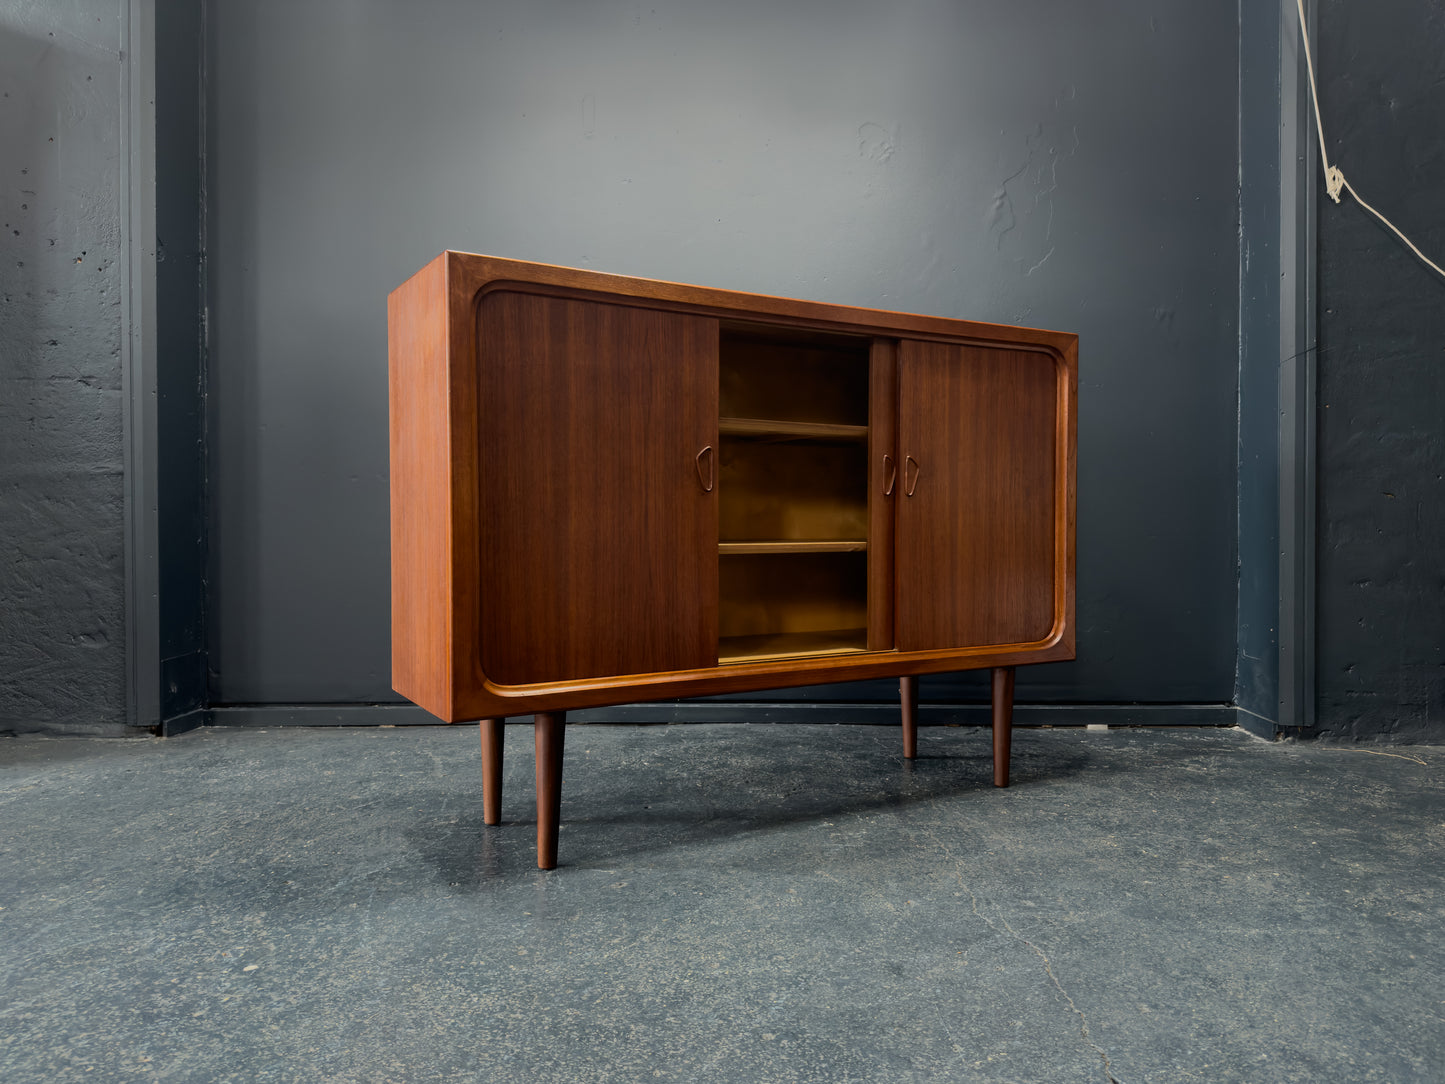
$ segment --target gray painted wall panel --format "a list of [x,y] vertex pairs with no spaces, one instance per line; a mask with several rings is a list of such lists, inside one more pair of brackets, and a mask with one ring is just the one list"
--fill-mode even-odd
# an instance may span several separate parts
[[1240,7],[1240,209],[1239,466],[1238,485],[1240,578],[1236,699],[1240,707],[1264,720],[1279,719],[1279,518],[1280,220],[1280,4],[1245,3]]
[[121,372],[121,60],[122,0],[11,0],[0,12],[0,342],[0,732],[36,730],[77,733],[126,733]]
[[[1445,280],[1431,272],[1346,195],[1343,206],[1320,200],[1320,492],[1318,720],[1321,733],[1331,737],[1434,741],[1445,739],[1445,298]],[[1367,7],[1331,0],[1320,4],[1317,50],[1324,118],[1331,157],[1358,191],[1438,262],[1445,258],[1445,127],[1445,9],[1431,0],[1383,0]]]
[[[1236,606],[1237,26],[1235,6],[1183,2],[807,3],[377,3],[216,0],[210,5],[211,625],[216,702],[388,701],[385,294],[444,247],[725,287],[1080,332],[1079,662],[1031,669],[1019,678],[1021,699],[1227,702],[1234,695]],[[954,696],[971,682],[938,678],[924,695]]]

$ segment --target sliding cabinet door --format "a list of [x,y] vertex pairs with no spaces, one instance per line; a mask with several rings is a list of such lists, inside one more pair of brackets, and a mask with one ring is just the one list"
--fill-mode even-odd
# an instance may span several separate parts
[[718,327],[714,319],[573,299],[504,291],[483,296],[478,323],[479,513],[482,671],[493,683],[518,684],[711,667],[717,662],[717,507]]
[[1058,468],[1061,370],[1051,355],[1036,351],[903,341],[899,353],[899,476],[896,564],[898,646],[902,651],[1035,643],[1048,637],[1058,615],[1063,547]]

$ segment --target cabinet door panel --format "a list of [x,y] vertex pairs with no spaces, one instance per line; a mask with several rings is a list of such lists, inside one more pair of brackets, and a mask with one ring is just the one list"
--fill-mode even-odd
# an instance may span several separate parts
[[870,353],[868,505],[869,509],[868,553],[868,648],[875,651],[892,649],[895,645],[895,607],[894,552],[897,504],[899,500],[897,430],[898,404],[897,340],[879,338],[873,341]]
[[478,322],[480,581],[482,616],[480,650],[483,673],[497,684],[517,684],[680,670],[717,664],[717,503],[708,472],[716,470],[718,381],[717,322],[710,318],[504,290],[483,297]]
[[905,341],[900,345],[900,484],[897,548],[897,618],[899,649],[914,650],[1031,643],[1046,638],[1055,622],[1058,514],[1056,483],[1059,370],[1050,355],[1028,351]]

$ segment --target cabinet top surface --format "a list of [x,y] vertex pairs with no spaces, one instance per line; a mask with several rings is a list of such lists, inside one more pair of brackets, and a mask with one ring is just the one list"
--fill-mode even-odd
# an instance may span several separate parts
[[900,335],[1015,343],[1027,348],[1047,349],[1070,361],[1077,355],[1077,334],[749,293],[449,250],[435,258],[444,265],[453,300],[471,303],[480,294],[506,288],[598,296],[703,312],[743,324],[806,327],[862,335]]

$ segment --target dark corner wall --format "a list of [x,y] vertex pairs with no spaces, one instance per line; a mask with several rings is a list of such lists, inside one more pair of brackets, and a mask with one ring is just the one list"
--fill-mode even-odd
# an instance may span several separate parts
[[196,719],[209,705],[206,632],[207,542],[205,291],[205,230],[204,122],[205,118],[204,3],[194,0],[155,0],[155,154],[156,252],[155,372],[157,401],[156,605],[158,609],[159,711],[163,721]]
[[[1344,739],[1445,740],[1445,284],[1346,194],[1340,207],[1322,197],[1319,204],[1319,435],[1318,724],[1321,735]],[[1438,263],[1445,267],[1445,9],[1435,0],[1384,0],[1366,5],[1326,0],[1320,4],[1317,49],[1320,91],[1329,155],[1357,191]]]
[[[1222,722],[1235,688],[1238,273],[1237,217],[1238,15],[1234,6],[1171,0],[1122,0],[1101,6],[1034,0],[858,2],[480,3],[445,0],[363,7],[341,0],[210,0],[207,60],[210,434],[210,641],[213,702],[276,721],[290,705],[395,703],[389,688],[385,295],[445,247],[802,298],[1072,330],[1080,334],[1078,662],[1020,672],[1023,701],[1215,705]],[[924,700],[978,698],[983,687],[966,675],[925,679]],[[808,697],[891,700],[897,688],[881,684],[812,690]]]
[[0,732],[124,733],[126,729],[122,395],[122,160],[122,29],[125,0],[12,0],[0,9],[0,360]]

